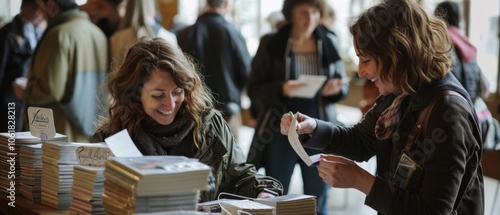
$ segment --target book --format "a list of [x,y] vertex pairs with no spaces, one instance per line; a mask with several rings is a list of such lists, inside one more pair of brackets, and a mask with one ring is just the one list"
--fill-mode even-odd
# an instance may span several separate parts
[[160,195],[168,193],[183,193],[206,189],[208,175],[210,171],[210,167],[194,159],[190,159],[183,156],[146,156],[142,157],[111,157],[106,163],[105,178],[115,183],[121,185],[129,191],[133,192],[136,196],[143,196]]
[[258,215],[273,215],[274,213],[274,207],[259,203],[254,201],[246,200],[235,200],[233,201],[224,201],[220,202],[221,210],[222,208],[221,214],[224,215],[247,214]]
[[216,200],[199,203],[198,202],[197,206],[201,207],[203,212],[217,213],[221,213],[221,209],[220,202],[225,201],[234,201],[234,199],[220,199]]
[[42,154],[42,143],[36,144],[24,144],[21,146],[19,155],[20,159],[20,193],[35,204],[39,204],[41,201],[40,197],[41,187],[42,166],[42,162],[41,158]]
[[304,86],[293,91],[292,90],[292,94],[294,97],[305,98],[313,98],[317,95],[319,90],[324,84],[327,79],[327,77],[323,75],[299,75],[297,81],[304,84]]
[[253,201],[263,204],[274,207],[276,214],[303,215],[311,214],[312,215],[316,214],[316,198],[315,196],[300,194],[290,194],[286,195],[269,198],[262,198],[256,199]]
[[[74,167],[79,164],[82,159],[84,164],[105,165],[103,160],[108,158],[102,156],[112,156],[109,149],[105,143],[80,143],[70,142],[48,141],[43,143],[42,144],[42,164],[41,187],[41,203],[62,210],[66,210],[70,208],[71,197],[74,177]],[[90,179],[88,175],[94,174],[94,177],[98,177],[96,173],[80,173],[86,175],[79,179],[85,180],[87,175],[87,182],[94,182],[97,178]],[[78,168],[78,173],[88,171],[86,172],[98,171],[94,169],[81,167],[83,168]],[[96,161],[87,161],[92,158],[96,158]],[[104,179],[102,174],[100,177],[102,182]]]
[[182,156],[143,156],[141,157],[112,157],[106,160],[104,174],[105,178],[102,199],[105,212],[109,214],[123,214],[146,213],[171,211],[182,210],[195,211],[199,190],[206,189],[208,176],[210,172],[210,167],[200,162],[196,159],[192,159]]
[[[42,142],[40,138],[34,136],[29,132],[2,132],[0,135],[0,175],[5,176],[0,178],[0,193],[10,195],[9,190],[18,190],[20,186],[22,169],[21,166],[21,150],[22,146],[39,144]],[[67,141],[67,136],[56,133],[54,139],[60,141]],[[26,171],[33,175],[35,170],[31,169],[25,168]],[[32,193],[27,197],[31,200],[36,202],[38,200],[31,199]],[[28,194],[29,190],[24,189],[23,195]],[[27,156],[33,156],[33,159],[40,154],[33,154]],[[24,177],[24,182],[29,181],[26,180],[27,174]],[[31,164],[24,163],[25,166]],[[38,197],[38,194],[34,195]]]

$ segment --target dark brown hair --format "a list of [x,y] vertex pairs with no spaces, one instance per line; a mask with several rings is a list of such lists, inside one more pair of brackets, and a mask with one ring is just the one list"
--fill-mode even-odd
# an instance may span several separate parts
[[434,14],[435,15],[443,19],[449,25],[459,27],[461,17],[460,14],[460,8],[457,2],[445,1],[440,3],[436,6],[436,8]]
[[382,0],[380,3],[366,10],[354,20],[350,27],[350,31],[353,36],[354,44],[360,55],[368,56],[376,59],[379,66],[381,66],[381,77],[382,81],[390,80],[394,85],[396,89],[403,93],[408,94],[413,92],[424,83],[428,83],[433,79],[442,78],[450,71],[453,61],[451,54],[452,44],[447,34],[447,28],[445,23],[441,20],[433,16],[429,16],[419,4],[414,0]]
[[282,12],[286,20],[289,21],[292,19],[292,14],[294,9],[296,5],[306,3],[314,5],[319,11],[320,12],[320,16],[323,17],[325,13],[326,9],[326,4],[324,0],[285,0],[283,5]]
[[193,134],[193,139],[196,145],[201,141],[202,117],[200,114],[213,108],[213,99],[211,94],[204,84],[191,59],[185,56],[180,49],[171,45],[163,39],[159,38],[150,39],[142,38],[130,48],[121,66],[110,74],[107,83],[107,89],[111,96],[108,111],[109,118],[103,120],[100,126],[100,130],[108,131],[113,134],[125,129],[133,135],[134,130],[147,115],[143,109],[141,99],[141,91],[144,85],[149,79],[154,70],[161,69],[171,74],[176,85],[184,90],[185,94],[185,99],[180,108],[178,113],[186,116],[195,123],[195,128]]

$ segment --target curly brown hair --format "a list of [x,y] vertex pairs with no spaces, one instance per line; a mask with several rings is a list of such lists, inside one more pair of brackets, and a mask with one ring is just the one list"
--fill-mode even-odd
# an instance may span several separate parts
[[141,99],[141,91],[144,85],[150,78],[152,71],[160,69],[166,71],[171,74],[176,85],[184,90],[185,94],[185,99],[180,108],[178,113],[186,116],[195,123],[193,139],[198,147],[201,140],[202,118],[201,114],[208,111],[213,108],[213,100],[212,95],[205,85],[192,60],[185,55],[179,48],[173,46],[161,38],[148,39],[142,38],[129,49],[121,66],[109,75],[106,87],[111,97],[108,106],[108,113],[109,117],[102,120],[100,124],[100,130],[104,130],[108,133],[113,134],[125,129],[132,135],[136,127],[141,126],[141,122],[147,115],[143,109]]
[[360,54],[372,57],[377,60],[378,65],[381,65],[381,77],[382,81],[392,81],[396,89],[403,93],[408,94],[413,92],[424,83],[428,83],[433,79],[443,78],[449,72],[453,65],[453,59],[451,55],[452,43],[447,33],[447,26],[443,21],[433,16],[429,16],[419,4],[414,0],[382,0],[380,3],[366,10],[353,21],[350,27],[350,31],[353,36],[354,44]]

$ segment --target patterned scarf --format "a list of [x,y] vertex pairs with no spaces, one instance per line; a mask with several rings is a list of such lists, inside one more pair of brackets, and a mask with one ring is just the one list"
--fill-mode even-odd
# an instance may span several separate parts
[[394,130],[396,126],[398,126],[401,119],[400,113],[401,109],[401,102],[408,96],[403,94],[399,94],[394,100],[392,104],[385,110],[382,113],[378,119],[375,126],[375,133],[376,137],[380,140],[383,140],[388,139]]

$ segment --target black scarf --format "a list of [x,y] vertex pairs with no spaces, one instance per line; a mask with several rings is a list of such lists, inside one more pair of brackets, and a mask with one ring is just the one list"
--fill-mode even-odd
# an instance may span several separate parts
[[182,149],[178,149],[183,155],[182,151],[186,150],[186,154],[191,154],[187,151],[192,149],[194,147],[194,143],[190,146],[180,146],[179,144],[190,134],[194,127],[194,122],[187,117],[182,115],[177,115],[174,121],[168,125],[161,125],[149,117],[143,121],[139,127],[134,130],[135,136],[134,141],[141,152],[146,155],[167,155],[166,147],[167,148],[179,145]]

